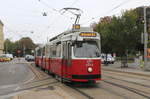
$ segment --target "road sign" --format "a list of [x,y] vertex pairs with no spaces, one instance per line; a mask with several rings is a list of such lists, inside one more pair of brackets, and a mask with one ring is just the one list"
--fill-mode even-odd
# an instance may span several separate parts
[[17,53],[20,54],[21,52],[21,50],[17,50]]

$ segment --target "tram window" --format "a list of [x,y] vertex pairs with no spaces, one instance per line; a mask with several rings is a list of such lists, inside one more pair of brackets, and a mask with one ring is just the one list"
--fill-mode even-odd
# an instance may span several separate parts
[[41,56],[41,50],[40,48],[37,52],[37,56]]
[[52,57],[52,46],[50,46],[50,57]]
[[59,45],[61,44],[57,45],[56,52],[56,57],[60,57],[61,55],[61,45]]
[[48,57],[52,56],[51,55],[51,46],[48,46]]
[[42,56],[45,56],[45,46],[42,51]]
[[56,57],[56,46],[52,46],[51,51],[51,55],[52,57]]
[[65,41],[63,44],[63,52],[62,52],[63,54],[63,58],[66,59],[67,57],[67,47]]
[[[98,45],[95,41],[86,41],[82,42],[76,42],[76,44],[74,46],[74,53],[75,57],[88,58],[93,58],[100,57],[100,53]],[[83,46],[78,46],[81,45]],[[81,43],[83,44],[80,44]]]
[[37,50],[37,56],[40,56],[40,50]]

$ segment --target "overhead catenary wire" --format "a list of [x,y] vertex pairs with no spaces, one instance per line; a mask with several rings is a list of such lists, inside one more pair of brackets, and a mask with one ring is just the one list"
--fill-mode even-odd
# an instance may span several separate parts
[[42,0],[38,0],[39,2],[48,8],[54,11],[54,12],[58,12],[59,14],[59,10],[56,9],[52,7],[48,4]]
[[[38,0],[40,3],[48,8],[62,16],[65,16],[63,17],[67,18],[71,20],[75,18],[71,17],[67,16],[62,13],[61,14],[61,10],[58,10],[48,4],[42,0]],[[56,20],[56,19],[55,18],[55,20]]]
[[[122,2],[108,11],[105,13],[103,14],[105,15],[110,13],[115,10],[119,8],[127,3],[128,3],[133,0],[126,0]],[[99,16],[93,17],[87,21],[83,22],[82,24],[84,24],[90,22],[95,19],[99,18],[101,15],[97,15]]]
[[[58,13],[58,14],[66,17],[70,19],[70,21],[75,18],[72,17],[69,17],[65,15],[60,11],[62,10],[58,10],[54,8],[42,0],[38,0],[40,3],[53,11]],[[57,19],[55,19],[59,17],[55,17],[54,19],[50,24],[48,28],[43,31],[44,32],[46,32],[49,28],[53,27],[51,26],[54,25],[56,23]],[[77,1],[78,0],[76,0],[70,5],[74,5]],[[69,24],[69,26],[70,26],[70,25]]]

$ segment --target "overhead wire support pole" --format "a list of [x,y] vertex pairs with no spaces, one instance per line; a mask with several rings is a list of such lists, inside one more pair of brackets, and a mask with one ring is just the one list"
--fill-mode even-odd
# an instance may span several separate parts
[[147,50],[148,38],[147,29],[147,25],[146,12],[147,7],[145,5],[143,9],[144,11],[144,70],[145,70],[149,69],[147,67]]

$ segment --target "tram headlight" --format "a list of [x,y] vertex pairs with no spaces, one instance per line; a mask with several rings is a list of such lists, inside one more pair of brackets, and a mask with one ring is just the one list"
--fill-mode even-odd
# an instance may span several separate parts
[[88,67],[88,72],[92,72],[93,71],[92,67]]

